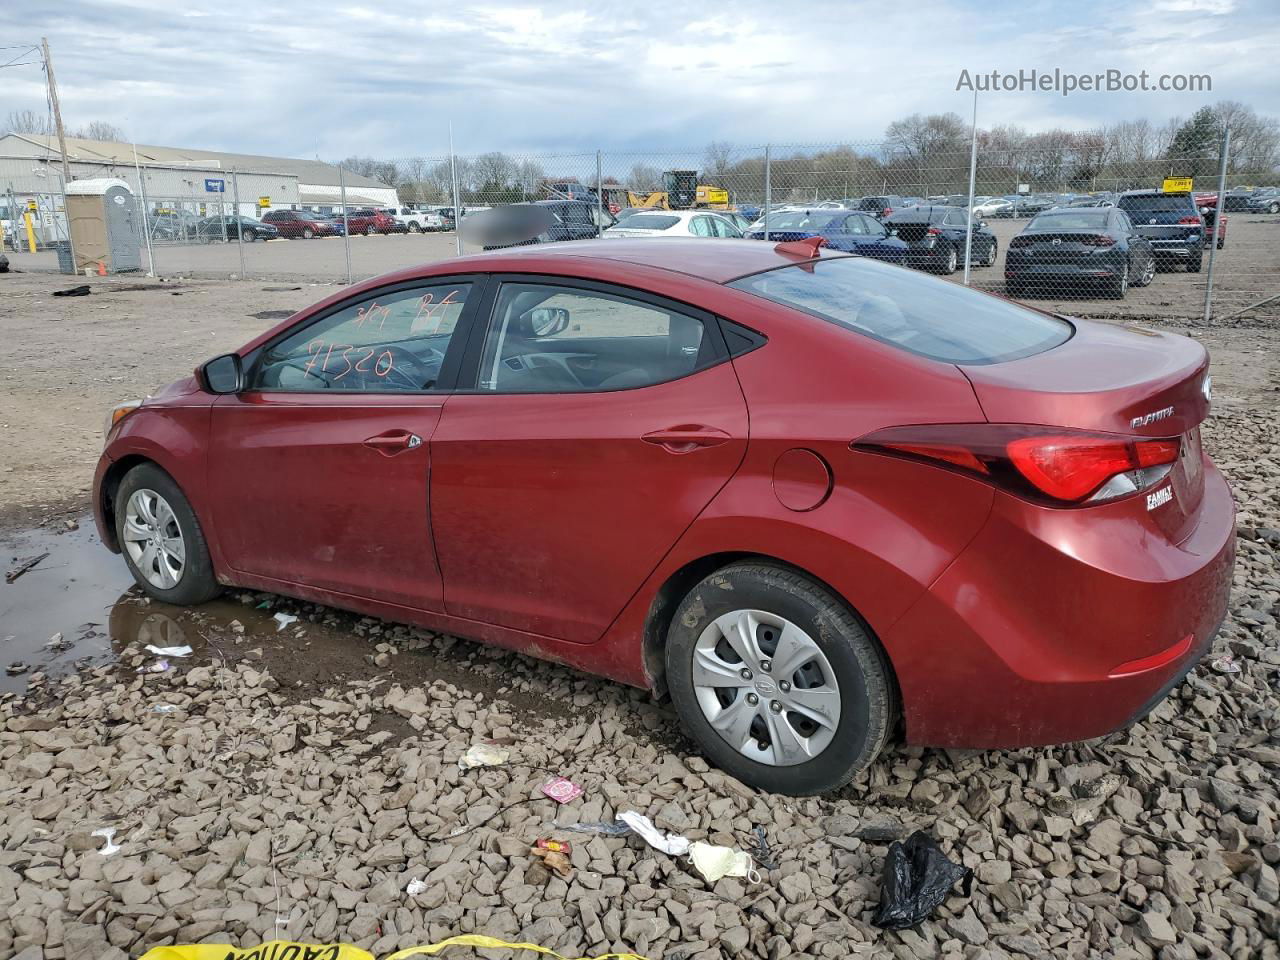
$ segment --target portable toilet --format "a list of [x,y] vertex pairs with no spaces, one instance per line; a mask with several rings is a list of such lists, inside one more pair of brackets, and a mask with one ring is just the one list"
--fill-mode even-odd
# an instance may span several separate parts
[[117,178],[95,178],[69,181],[65,186],[66,212],[77,273],[89,268],[95,270],[101,261],[108,273],[135,271],[142,269],[141,250],[142,237],[137,205],[127,183]]

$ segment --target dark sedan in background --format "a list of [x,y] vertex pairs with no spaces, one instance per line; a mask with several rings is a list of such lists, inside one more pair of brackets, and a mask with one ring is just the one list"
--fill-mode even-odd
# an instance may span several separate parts
[[869,213],[844,210],[815,209],[782,211],[769,215],[767,238],[761,221],[757,228],[745,235],[750,239],[780,241],[791,241],[820,236],[826,240],[826,246],[831,249],[896,263],[905,263],[909,246],[901,239],[892,235],[891,230]]
[[1130,286],[1147,286],[1155,276],[1155,255],[1151,243],[1137,232],[1126,214],[1117,208],[1061,208],[1044,212],[1032,220],[1020,234],[1011,240],[1005,258],[1006,291],[1010,296],[1021,297],[1036,287],[1060,296],[1064,287],[1076,288],[1087,285],[1101,288],[1108,297],[1123,298]]
[[239,237],[248,242],[260,239],[265,240],[276,239],[280,234],[275,226],[250,217],[238,216],[215,216],[202,219],[197,226],[197,238],[202,242],[213,242],[221,240],[235,240]]
[[1204,221],[1190,192],[1165,192],[1157,190],[1136,190],[1123,193],[1117,201],[1117,207],[1126,213],[1138,233],[1149,240],[1157,258],[1157,266],[1167,267],[1180,262],[1185,264],[1188,272],[1198,272],[1201,268],[1205,229]]
[[[906,264],[944,274],[952,274],[963,264],[966,247],[966,230],[970,214],[963,207],[945,206],[918,206],[896,212],[884,221],[885,226],[907,245]],[[997,239],[981,219],[974,217],[972,223],[971,266],[992,267],[997,259]]]

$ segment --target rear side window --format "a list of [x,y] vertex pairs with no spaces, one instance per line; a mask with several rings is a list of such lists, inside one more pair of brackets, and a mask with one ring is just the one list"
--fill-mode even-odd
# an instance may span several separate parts
[[1039,354],[1068,340],[1074,331],[1068,323],[947,281],[910,272],[865,258],[841,257],[783,267],[738,279],[729,285],[820,318],[926,358],[956,364],[985,365]]
[[1176,195],[1158,194],[1121,197],[1117,204],[1120,208],[1131,213],[1164,213],[1183,212],[1193,207],[1190,197],[1186,195]]
[[1086,209],[1078,211],[1040,214],[1028,224],[1027,229],[1048,230],[1103,229],[1107,226],[1109,212],[1105,210]]
[[617,223],[618,228],[662,230],[670,228],[678,222],[679,218],[675,216],[644,214],[637,214],[625,217]]

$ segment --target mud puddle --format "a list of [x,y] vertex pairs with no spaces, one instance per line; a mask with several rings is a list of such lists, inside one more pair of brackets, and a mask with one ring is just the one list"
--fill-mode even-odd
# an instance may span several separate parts
[[[340,611],[269,594],[230,591],[220,599],[188,609],[151,601],[136,587],[121,557],[102,547],[91,517],[81,517],[75,530],[53,527],[34,528],[0,538],[0,571],[9,572],[29,557],[50,554],[10,584],[0,580],[0,693],[24,693],[33,674],[54,678],[88,667],[118,663],[122,672],[155,669],[167,662],[169,672],[208,662],[252,661],[256,669],[267,668],[281,685],[280,692],[298,699],[321,695],[325,689],[347,681],[380,678],[409,687],[444,680],[461,689],[504,701],[520,712],[557,720],[575,713],[571,704],[508,688],[501,672],[473,670],[468,661],[484,648],[464,640],[445,642],[442,651],[377,645],[402,627]],[[146,648],[192,647],[190,656],[150,652]],[[376,649],[396,651],[385,666],[374,665],[373,658]],[[284,624],[275,619],[278,612],[298,620]],[[11,664],[24,664],[22,673],[8,673]]]

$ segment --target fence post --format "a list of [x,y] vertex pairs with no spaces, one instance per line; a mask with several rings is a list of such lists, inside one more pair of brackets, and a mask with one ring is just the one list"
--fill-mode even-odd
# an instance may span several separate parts
[[[72,239],[70,225],[70,215],[67,200],[65,178],[60,178],[63,207],[63,217],[70,260],[72,267],[72,274],[76,274],[75,263],[74,243]],[[143,223],[146,230],[144,213]],[[56,209],[54,219],[56,225]],[[150,248],[148,241],[148,253]],[[11,212],[14,207],[10,206]]]
[[1221,150],[1217,203],[1210,242],[1203,316],[1204,322],[1208,322],[1211,314],[1214,273],[1217,249],[1217,237],[1225,211],[1225,181],[1230,139],[1230,127],[1224,129]]
[[462,233],[461,235],[463,213],[460,203],[460,194],[452,130],[452,123],[450,119],[449,126],[449,144],[451,175],[451,181],[454,211],[456,251],[460,257],[463,253]]
[[770,145],[766,144],[764,150],[764,212],[763,216],[764,226],[764,240],[769,241],[769,227],[771,200],[771,152]]
[[344,227],[343,239],[346,265],[346,281],[349,286],[352,282],[352,270],[350,246],[350,239],[349,222],[345,180],[345,168],[339,164],[339,175],[340,197]]
[[967,228],[963,282],[966,287],[970,284],[972,241],[973,213],[976,179],[976,141],[977,89],[974,93],[973,120],[971,138],[971,152],[969,172],[967,213],[966,228]]
[[233,197],[233,221],[236,229],[241,272],[240,279],[246,279],[247,270],[245,260],[243,231],[239,216],[239,210],[240,204],[238,190],[238,172],[233,168],[232,173]]
[[597,149],[596,154],[597,231],[597,236],[601,235],[603,231],[603,189],[602,166],[602,152]]

